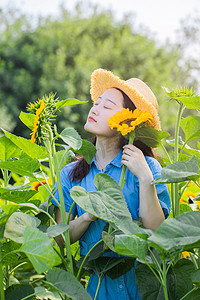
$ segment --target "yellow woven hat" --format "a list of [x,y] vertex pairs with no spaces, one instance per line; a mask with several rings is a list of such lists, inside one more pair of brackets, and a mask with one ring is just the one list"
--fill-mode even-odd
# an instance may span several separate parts
[[97,69],[92,73],[91,78],[91,89],[90,91],[92,99],[95,102],[107,89],[114,88],[118,88],[122,90],[132,101],[137,108],[142,111],[146,111],[150,112],[153,116],[150,126],[158,130],[162,129],[161,128],[158,113],[158,104],[155,96],[149,87],[141,80],[136,78],[132,78],[125,81],[120,79],[119,77],[114,75],[111,71],[109,71],[102,69]]

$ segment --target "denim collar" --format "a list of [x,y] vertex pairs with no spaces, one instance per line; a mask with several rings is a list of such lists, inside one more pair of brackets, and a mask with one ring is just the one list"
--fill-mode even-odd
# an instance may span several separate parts
[[[117,155],[107,166],[111,164],[115,166],[120,168],[122,165],[121,161],[122,159],[122,150],[120,150],[120,151]],[[91,162],[92,165],[94,163],[97,167],[96,160],[95,156],[94,156]]]

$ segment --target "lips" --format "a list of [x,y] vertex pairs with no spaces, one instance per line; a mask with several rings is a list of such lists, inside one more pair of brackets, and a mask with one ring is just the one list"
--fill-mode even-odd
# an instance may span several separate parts
[[95,122],[97,122],[94,118],[90,116],[89,118],[88,116],[88,121]]

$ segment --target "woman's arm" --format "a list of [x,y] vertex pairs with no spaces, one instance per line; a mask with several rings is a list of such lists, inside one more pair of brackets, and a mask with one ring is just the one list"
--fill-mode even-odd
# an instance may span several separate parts
[[[69,227],[70,240],[71,245],[72,244],[81,238],[81,236],[85,233],[91,222],[95,221],[97,218],[93,216],[86,212],[82,215],[81,216],[74,219],[74,217],[71,213]],[[63,224],[60,210],[57,206],[56,215],[56,222],[59,224]],[[64,247],[64,243],[63,239],[61,235],[60,235],[55,238],[55,239],[58,244],[60,247]],[[68,212],[66,212],[66,216],[68,219]]]
[[154,230],[156,230],[165,219],[165,217],[157,195],[155,185],[151,185],[152,179],[153,181],[153,176],[151,171],[149,167],[141,150],[133,145],[125,145],[122,158],[122,163],[127,166],[132,173],[138,178],[139,182],[139,194],[140,204],[139,215],[142,219],[144,227]]
[[165,219],[164,213],[158,199],[156,191],[155,185],[150,185],[153,180],[153,176],[150,170],[150,174],[146,174],[142,177],[139,180],[139,194],[140,204],[139,215],[142,219],[142,220],[144,227],[154,230],[156,230],[161,224]]

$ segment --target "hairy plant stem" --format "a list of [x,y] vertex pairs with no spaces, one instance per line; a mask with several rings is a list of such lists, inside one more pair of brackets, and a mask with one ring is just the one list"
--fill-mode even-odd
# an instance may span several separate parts
[[163,282],[162,280],[163,284],[163,288],[165,297],[165,300],[166,300],[170,299],[168,298],[167,285],[167,274],[168,268],[166,271],[166,262],[167,261],[163,260]]
[[190,253],[190,257],[194,265],[196,270],[200,269],[199,268],[198,264],[196,260],[195,255],[194,253]]
[[[123,187],[126,181],[125,177],[127,166],[123,165],[122,170],[121,176],[120,178],[119,185],[123,191]],[[134,141],[135,135],[134,131],[133,130],[130,134],[129,139],[129,143],[127,143],[132,145]]]
[[3,277],[3,267],[1,259],[1,241],[0,243],[0,287],[1,293],[0,291],[1,299],[1,300],[5,300],[4,290]]
[[[8,183],[8,171],[7,170],[3,170],[3,177],[4,183],[4,187],[7,187]],[[5,200],[5,206],[7,204],[7,200]]]
[[94,300],[96,300],[100,286],[102,280],[104,275],[103,275],[99,277],[99,279],[96,291],[95,295]]
[[[120,178],[119,185],[123,191],[123,189],[124,185],[126,181],[125,176],[127,168],[127,166],[123,165],[121,174]],[[129,143],[127,143],[132,145],[134,141],[135,136],[135,132],[133,130],[130,134],[129,139]],[[108,232],[109,234],[112,233],[113,230],[111,225],[109,223]],[[106,245],[105,250],[107,247]]]
[[[178,148],[179,140],[179,134],[180,122],[182,114],[184,109],[184,105],[181,103],[179,103],[179,105],[176,122],[175,133],[174,153],[174,162],[178,162],[179,160],[179,146]],[[175,205],[174,206],[174,211],[173,215],[176,216],[178,216],[180,213],[180,204],[178,192],[179,187],[178,183],[174,183],[172,184],[173,192],[173,197],[174,197],[172,201],[173,201]]]
[[[49,190],[51,190],[51,188],[49,184],[48,180],[43,170],[42,171],[42,167],[40,167],[40,170],[46,182],[47,187],[48,185]],[[53,184],[52,184],[53,186],[55,185]]]
[[[195,287],[191,290],[180,299],[180,300],[184,300],[185,298],[189,299],[190,298],[186,298],[198,288],[196,287]],[[191,299],[195,299],[193,298],[191,297]]]
[[25,264],[27,264],[27,262],[22,262],[24,263],[20,263],[20,264],[16,266],[12,269],[9,271],[9,275],[10,275],[18,268]]
[[[49,138],[51,146],[52,151],[52,155],[55,172],[57,179],[58,189],[59,193],[60,205],[59,205],[61,213],[62,220],[63,224],[67,224],[67,220],[66,216],[64,200],[61,180],[59,167],[58,162],[56,155],[56,152],[54,140],[52,131],[50,125],[49,127],[49,134],[50,132]],[[65,239],[65,245],[67,253],[68,269],[67,271],[71,273],[72,274],[74,274],[73,267],[72,257],[71,252],[70,239],[69,232],[69,228],[65,231],[64,235]]]
[[161,146],[165,153],[170,163],[172,163],[172,161],[164,145],[163,144],[162,142],[161,145]]
[[36,177],[36,180],[47,190],[49,194],[52,198],[52,200],[53,198],[59,207],[60,205],[60,204],[54,196],[51,191],[48,187],[49,186],[45,186],[47,185],[43,183]]
[[[44,142],[45,145],[47,149],[49,161],[50,175],[51,173],[52,186],[56,185],[55,184],[55,171],[53,161],[52,149],[51,144],[52,140],[51,142],[49,139],[46,139]],[[51,136],[51,131],[50,134]]]
[[149,263],[145,262],[145,263],[150,269],[153,273],[154,275],[157,279],[162,286],[162,284],[161,279],[159,277],[156,273],[154,269],[153,269]]
[[[9,266],[5,266],[5,277],[4,275],[5,279],[4,277],[5,281],[5,285],[7,289],[9,286],[10,277],[9,276]],[[3,170],[3,177],[4,183],[4,187],[7,187],[9,182],[8,177],[8,170]],[[7,205],[7,200],[5,200],[5,205]],[[2,268],[3,266],[1,265],[0,267]],[[6,242],[8,241],[6,238]],[[1,248],[0,250],[1,252]]]
[[171,183],[171,189],[170,187],[171,193],[171,197],[172,211],[172,215],[174,219],[175,216],[175,204],[174,189],[174,185],[175,184]]
[[35,296],[35,293],[31,294],[22,298],[21,300],[31,299],[29,298]]
[[94,248],[103,241],[102,239],[96,243],[88,252],[84,258],[79,269],[77,276],[77,280],[81,281],[80,280],[81,278],[80,277],[81,271],[86,260],[89,255]]
[[152,252],[150,248],[149,249],[154,259],[155,263],[157,267],[157,272],[158,270],[159,278],[158,276],[152,267],[146,262],[147,265],[151,270],[156,277],[158,281],[159,281],[163,288],[165,297],[165,300],[168,300],[167,285],[167,273],[171,264],[166,268],[166,261],[164,258],[162,261],[163,268],[161,268],[161,267],[153,252]]
[[[60,170],[58,170],[58,166],[56,157],[54,155],[55,162],[54,160],[55,166],[55,167],[57,179],[58,188],[59,192],[60,203],[61,207],[60,207],[63,224],[67,224],[67,220],[66,216],[64,200],[62,189],[62,186],[60,174]],[[67,253],[68,266],[69,266],[68,270],[71,274],[75,273],[73,271],[73,265],[71,251],[70,240],[69,231],[69,227],[65,232],[64,234],[65,238],[65,245]]]
[[71,206],[68,214],[67,225],[69,225],[70,219],[71,214],[74,206],[75,204],[75,202],[73,202]]

